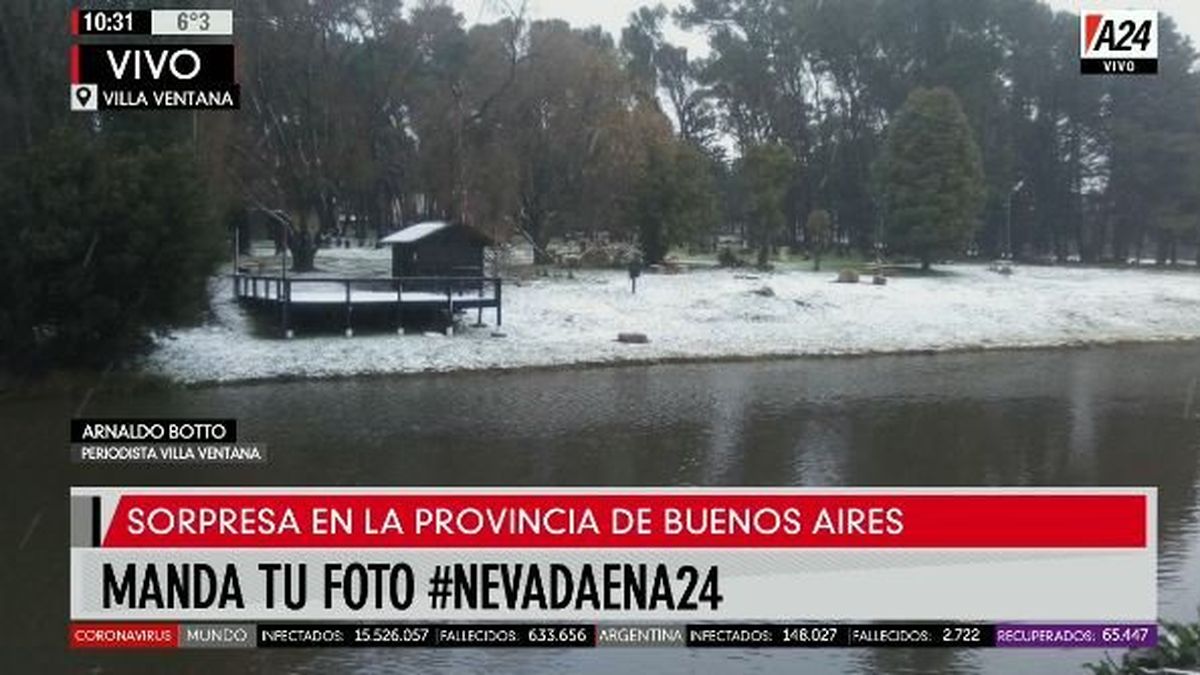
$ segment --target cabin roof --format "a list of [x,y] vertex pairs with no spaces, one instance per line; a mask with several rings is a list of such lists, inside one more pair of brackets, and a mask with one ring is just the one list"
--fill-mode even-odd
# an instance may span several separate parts
[[415,242],[448,228],[451,224],[445,221],[427,221],[408,226],[381,239],[381,243],[388,244],[402,244]]
[[471,240],[483,246],[493,245],[491,238],[475,229],[461,224],[444,221],[426,221],[408,226],[381,239],[380,243],[389,245],[412,244],[451,230],[461,231]]
[[425,221],[408,226],[381,239],[380,243],[390,245],[398,245],[413,244],[435,236],[453,231],[463,234],[472,242],[484,246],[495,245],[491,238],[474,228],[459,223],[443,221]]

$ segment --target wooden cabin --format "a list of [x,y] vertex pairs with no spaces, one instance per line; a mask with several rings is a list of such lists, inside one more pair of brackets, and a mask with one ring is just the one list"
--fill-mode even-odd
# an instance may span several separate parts
[[392,277],[484,277],[484,249],[493,243],[488,237],[465,225],[443,221],[427,221],[408,226],[382,239],[380,243],[392,246]]

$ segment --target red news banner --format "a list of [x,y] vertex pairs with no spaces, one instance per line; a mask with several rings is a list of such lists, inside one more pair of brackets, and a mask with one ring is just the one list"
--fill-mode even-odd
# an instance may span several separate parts
[[618,489],[76,488],[72,490],[72,619],[93,621],[246,620],[584,620],[767,621],[790,620],[968,620],[1153,621],[1155,613],[1156,494],[1153,489]]
[[103,547],[304,548],[810,548],[814,547],[859,548],[945,547],[1054,548],[1144,547],[1147,542],[1146,497],[1139,495],[898,495],[891,496],[670,494],[666,495],[569,494],[563,495],[131,495],[121,498],[103,540]]

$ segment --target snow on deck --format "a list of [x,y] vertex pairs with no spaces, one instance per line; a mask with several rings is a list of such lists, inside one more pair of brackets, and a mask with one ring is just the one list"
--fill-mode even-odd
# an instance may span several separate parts
[[[1200,338],[1200,276],[1188,272],[1052,267],[1017,267],[1012,277],[994,274],[982,266],[943,266],[946,275],[891,279],[886,286],[834,284],[835,271],[790,271],[747,279],[727,270],[695,271],[678,275],[643,275],[633,296],[625,272],[581,272],[574,280],[544,279],[505,286],[504,338],[491,338],[492,327],[460,329],[454,337],[381,334],[347,337],[299,335],[291,341],[251,336],[241,309],[232,300],[228,278],[212,282],[215,318],[209,325],[179,331],[161,340],[144,365],[150,371],[187,383],[294,377],[320,377],[375,373],[401,373],[707,358],[853,354],[974,348],[1030,347]],[[646,332],[650,344],[634,345],[615,342],[617,332]],[[765,286],[772,288],[773,297],[752,293]]]
[[[306,282],[308,283],[293,283],[290,300],[291,304],[345,304],[346,299],[345,285],[334,283]],[[358,289],[352,287],[350,291],[351,304],[397,303],[397,293],[393,290],[385,290]],[[400,297],[402,303],[422,304],[439,303],[443,305],[447,302],[446,292],[403,291]],[[454,293],[452,297],[456,304],[482,299],[489,300],[493,299],[493,295],[490,291],[482,294],[475,292]],[[276,287],[274,283],[262,285],[259,289],[258,299],[276,300]],[[250,296],[245,296],[250,299],[255,299]]]
[[[344,290],[334,289],[327,290],[306,288],[302,290],[295,290],[299,287],[294,286],[290,302],[297,304],[345,304],[346,295]],[[397,299],[396,292],[390,292],[352,289],[350,293],[352,304],[383,303],[395,303]],[[446,294],[430,292],[406,292],[401,294],[401,303],[446,303]],[[460,296],[454,296],[456,300]]]

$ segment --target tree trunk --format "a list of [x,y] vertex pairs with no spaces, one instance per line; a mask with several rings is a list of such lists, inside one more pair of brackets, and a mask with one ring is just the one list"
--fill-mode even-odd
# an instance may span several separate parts
[[544,227],[539,218],[527,219],[526,232],[530,238],[534,254],[534,263],[537,265],[545,265],[553,262],[546,247],[548,238],[543,231]]
[[927,257],[921,257],[921,272],[927,272],[931,270],[931,259]]
[[248,214],[243,210],[234,221],[233,228],[239,255],[250,255],[251,251],[251,245],[252,231]]
[[316,239],[306,227],[292,230],[289,236],[289,247],[293,261],[292,268],[293,272],[309,272],[315,270]]
[[813,266],[814,271],[820,271],[821,261],[821,254],[818,252],[814,252],[813,256],[814,264],[814,268]]
[[1097,245],[1098,237],[1094,227],[1084,223],[1085,213],[1080,213],[1078,228],[1078,239],[1080,262],[1087,264],[1093,264],[1097,262],[1098,258]]
[[1160,266],[1164,265],[1168,262],[1169,252],[1169,243],[1166,236],[1160,232],[1156,238],[1155,261],[1156,266]]
[[274,251],[275,255],[282,255],[286,247],[285,241],[287,237],[286,233],[288,226],[272,218],[270,222],[270,227],[274,244]]
[[310,225],[312,217],[309,213],[301,213],[299,217],[299,223],[294,222],[287,229],[287,245],[292,257],[292,270],[296,272],[309,272],[315,270],[315,257],[317,249],[317,234]]
[[337,232],[346,238],[350,237],[352,233],[339,228],[337,208],[332,197],[323,197],[317,202],[316,209],[318,222],[316,231],[312,235],[315,244],[322,236],[327,236],[332,233]]

